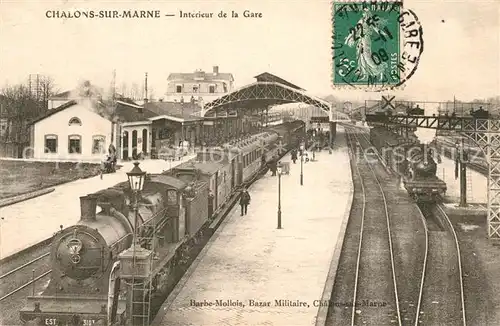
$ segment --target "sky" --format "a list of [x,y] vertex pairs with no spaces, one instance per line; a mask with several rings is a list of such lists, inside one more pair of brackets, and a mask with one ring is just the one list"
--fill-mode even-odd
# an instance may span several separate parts
[[[26,82],[29,74],[39,73],[52,76],[61,91],[72,89],[84,78],[101,87],[109,87],[112,76],[112,70],[116,69],[116,85],[136,83],[141,86],[144,79],[144,73],[148,71],[148,84],[158,98],[166,91],[168,73],[175,72],[191,72],[198,68],[209,72],[215,64],[221,72],[233,73],[237,88],[253,82],[253,77],[266,71],[279,76],[305,89],[313,95],[328,95],[351,100],[378,99],[381,93],[339,90],[331,88],[331,16],[330,2],[321,0],[185,1],[69,1],[1,0],[0,5],[0,84]],[[407,0],[404,5],[415,12],[423,26],[424,50],[415,75],[406,83],[404,90],[393,93],[414,100],[444,101],[456,97],[461,100],[470,100],[500,95],[500,0]],[[161,15],[172,14],[176,16],[156,19],[46,19],[46,10],[96,10],[127,10],[160,10]],[[179,10],[186,12],[214,12],[214,18],[179,18]],[[215,16],[222,10],[230,14],[232,10],[239,12],[241,17],[220,19]],[[243,9],[262,13],[263,18],[242,18]]]

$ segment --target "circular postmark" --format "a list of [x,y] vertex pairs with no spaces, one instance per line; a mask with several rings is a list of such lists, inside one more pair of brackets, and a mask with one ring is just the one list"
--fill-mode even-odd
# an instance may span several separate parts
[[368,91],[381,91],[398,88],[402,85],[416,72],[423,49],[423,30],[417,16],[412,10],[404,9],[401,2],[392,1],[378,2],[360,2],[333,2],[333,6],[332,83],[334,88],[343,88],[364,89]]

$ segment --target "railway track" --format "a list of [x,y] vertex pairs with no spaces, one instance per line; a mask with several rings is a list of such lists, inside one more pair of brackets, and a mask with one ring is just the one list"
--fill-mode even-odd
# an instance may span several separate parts
[[460,248],[457,235],[449,218],[439,203],[435,205],[425,205],[422,210],[428,215],[437,216],[442,223],[443,231],[427,231],[427,241],[424,265],[424,273],[422,277],[416,316],[414,325],[456,325],[467,326],[462,265]]
[[4,301],[20,291],[31,285],[34,285],[35,282],[45,277],[51,273],[51,271],[48,267],[48,262],[50,253],[45,253],[21,265],[16,267],[1,275],[0,276],[0,302]]
[[[350,257],[355,258],[355,262],[351,262],[354,266],[354,278],[350,280],[355,286],[351,289],[347,289],[333,298],[333,303],[344,302],[346,306],[350,306],[349,314],[344,311],[340,311],[336,314],[330,314],[327,318],[327,324],[336,325],[362,325],[366,324],[381,325],[402,325],[397,286],[395,275],[395,268],[389,217],[387,202],[382,186],[370,164],[360,161],[354,164],[355,173],[358,178],[362,197],[357,199],[361,202],[360,219],[348,226],[351,230],[350,236],[355,252],[350,252]],[[347,140],[352,152],[355,144],[359,144],[357,136],[347,133]],[[357,163],[367,165],[366,169],[360,169]],[[354,239],[356,233],[360,236]]]
[[[457,325],[466,326],[467,322],[464,289],[464,284],[460,248],[457,235],[449,218],[440,204],[420,205],[418,205],[421,220],[424,227],[425,243],[424,255],[422,263],[422,271],[420,280],[417,305],[412,323],[403,321],[405,325]],[[371,143],[363,130],[361,134],[368,144]]]

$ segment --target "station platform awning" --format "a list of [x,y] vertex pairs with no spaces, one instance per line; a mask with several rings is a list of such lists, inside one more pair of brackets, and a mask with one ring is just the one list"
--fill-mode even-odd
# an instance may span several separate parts
[[331,103],[317,97],[307,94],[305,90],[297,86],[269,73],[264,73],[255,77],[258,81],[242,87],[213,101],[206,104],[203,109],[203,117],[213,117],[218,115],[227,114],[228,111],[245,111],[260,110],[268,108],[269,106],[292,103],[302,103],[315,106],[323,110],[330,115],[331,111],[333,115],[331,121],[340,120],[348,120],[347,115],[334,111]]

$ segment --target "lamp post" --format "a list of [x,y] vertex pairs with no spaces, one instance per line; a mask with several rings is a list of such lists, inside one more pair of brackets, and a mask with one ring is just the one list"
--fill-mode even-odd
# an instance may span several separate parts
[[301,157],[301,165],[300,182],[301,187],[303,184],[303,157],[304,145],[300,145]]
[[142,248],[138,236],[138,219],[139,197],[145,182],[146,173],[139,168],[139,162],[133,162],[134,166],[131,171],[127,173],[129,184],[134,196],[134,211],[135,215],[133,235],[134,239],[131,247],[120,253],[119,257],[120,261],[120,276],[127,288],[126,292],[128,297],[126,303],[126,307],[128,314],[127,325],[142,325],[149,324],[149,309],[144,304],[145,297],[147,289],[145,285],[151,273],[150,269],[153,252],[150,250]]
[[138,197],[140,193],[143,189],[146,172],[142,171],[139,167],[139,162],[133,162],[134,166],[131,171],[127,173],[129,183],[130,187],[134,194],[134,211],[135,215],[134,220],[134,235],[133,233],[134,240],[133,245],[138,245],[137,231],[138,225],[137,226],[138,216]]
[[278,178],[278,202],[277,221],[277,229],[282,229],[281,220],[281,181],[282,167],[281,162],[278,162],[277,168]]

